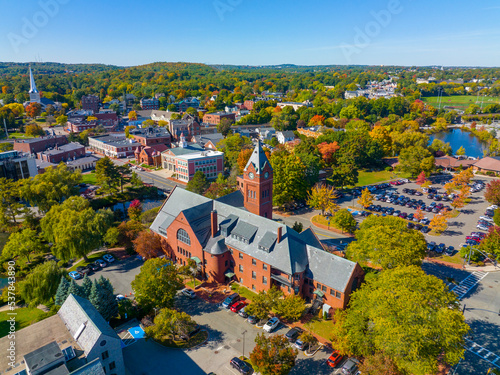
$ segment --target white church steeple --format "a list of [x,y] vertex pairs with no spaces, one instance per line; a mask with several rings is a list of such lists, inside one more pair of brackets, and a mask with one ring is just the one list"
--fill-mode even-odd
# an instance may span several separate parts
[[30,103],[37,102],[35,103],[40,103],[40,95],[36,87],[36,85],[34,77],[32,71],[31,66],[29,67],[30,81],[30,88],[29,92],[30,98]]

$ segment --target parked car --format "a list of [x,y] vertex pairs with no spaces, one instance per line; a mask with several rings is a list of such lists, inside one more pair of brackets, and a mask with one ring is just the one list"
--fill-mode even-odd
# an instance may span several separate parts
[[343,356],[336,350],[335,349],[327,360],[327,364],[331,367],[336,367],[340,362],[343,358]]
[[358,369],[358,366],[357,362],[352,359],[354,358],[349,358],[344,364],[342,367],[342,374],[347,375],[354,375]]
[[103,256],[103,258],[106,262],[111,263],[112,263],[116,260],[115,259],[112,255],[108,254],[107,254]]
[[280,324],[280,320],[276,317],[273,317],[267,321],[263,328],[265,331],[270,333],[271,332]]
[[75,271],[71,271],[70,273],[69,271],[69,276],[75,280],[79,280],[80,279],[83,277],[79,272]]
[[407,224],[407,228],[410,229],[414,229],[415,225],[411,222],[408,222]]
[[107,262],[101,259],[99,259],[94,262],[94,263],[100,267],[103,268],[107,266]]
[[479,237],[483,239],[487,236],[485,233],[481,232],[471,232],[471,234],[469,235]]
[[238,315],[244,318],[248,318],[248,314],[245,311],[245,307],[244,307],[238,311]]
[[430,230],[431,229],[427,226],[423,226],[421,230],[422,234],[423,232],[424,234],[429,232]]
[[186,288],[181,290],[182,294],[190,298],[195,298],[196,296],[195,292],[193,290]]
[[242,301],[237,301],[230,306],[230,310],[233,312],[237,313],[243,308],[247,305],[247,303]]
[[453,246],[449,246],[445,251],[446,255],[451,256],[453,255],[455,250]]
[[88,267],[84,266],[80,266],[76,268],[76,271],[82,275],[89,274],[91,271],[92,270]]
[[250,374],[251,372],[251,370],[249,366],[242,360],[237,357],[233,357],[230,361],[230,363],[231,367],[235,368],[239,373],[244,374]]
[[240,298],[240,297],[237,293],[233,293],[225,299],[222,303],[222,307],[226,309],[228,309],[230,305],[239,300]]
[[257,319],[255,316],[248,316],[247,321],[248,323],[252,324],[256,324],[258,320]]
[[420,223],[424,225],[428,225],[430,224],[430,220],[426,217],[424,218],[421,220],[420,219]]
[[91,269],[90,270],[94,272],[99,270],[100,269],[100,265],[99,267],[98,265],[94,263],[89,263],[87,267]]
[[476,227],[476,228],[481,230],[488,231],[489,229],[490,228],[484,225],[479,223]]
[[298,327],[293,327],[295,328],[291,328],[285,335],[289,342],[295,342],[300,335],[303,331],[302,329]]
[[444,243],[440,243],[437,247],[436,252],[441,253],[439,254],[443,253],[446,248],[446,245]]
[[303,351],[307,348],[308,344],[304,343],[302,340],[298,339],[297,341],[296,339],[294,346],[298,349],[302,351]]
[[474,246],[478,246],[479,244],[479,242],[477,241],[471,240],[467,240],[466,243],[467,245]]
[[466,240],[473,240],[479,242],[483,241],[481,240],[483,239],[477,236],[466,236]]
[[493,219],[487,216],[480,216],[479,219],[482,220],[493,223],[494,221]]

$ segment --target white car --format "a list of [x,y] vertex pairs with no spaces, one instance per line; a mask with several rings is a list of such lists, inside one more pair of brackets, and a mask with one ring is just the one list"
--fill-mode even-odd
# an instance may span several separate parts
[[190,298],[195,298],[196,296],[195,292],[193,290],[186,288],[181,291],[181,293]]
[[115,261],[115,259],[112,255],[108,254],[107,254],[102,257],[106,262],[111,263]]
[[486,208],[488,209],[485,210],[494,210],[498,209],[498,206],[496,205],[492,205]]
[[495,221],[491,218],[486,216],[482,216],[478,219],[483,220],[489,222],[493,222]]
[[270,333],[271,332],[279,325],[280,321],[277,317],[273,317],[267,321],[263,328],[263,330]]

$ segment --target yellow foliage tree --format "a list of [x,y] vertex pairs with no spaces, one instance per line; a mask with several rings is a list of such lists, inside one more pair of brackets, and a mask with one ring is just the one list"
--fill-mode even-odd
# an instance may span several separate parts
[[311,190],[308,196],[307,203],[310,206],[316,209],[321,210],[321,215],[324,216],[326,211],[332,212],[332,213],[338,210],[338,204],[334,201],[338,196],[336,190],[332,187],[326,185],[322,185],[316,184]]
[[360,197],[357,201],[363,208],[366,208],[372,204],[374,197],[366,187],[362,192],[361,196]]
[[446,230],[447,226],[447,217],[443,215],[434,215],[431,221],[430,222],[429,227],[435,232],[439,234],[440,234]]

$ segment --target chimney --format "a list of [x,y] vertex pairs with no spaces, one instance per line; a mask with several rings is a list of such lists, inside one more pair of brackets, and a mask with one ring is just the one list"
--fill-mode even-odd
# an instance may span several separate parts
[[282,234],[282,227],[280,227],[282,226],[278,227],[277,236],[277,243],[280,243],[281,242]]
[[211,210],[211,233],[212,237],[215,237],[218,231],[218,222],[217,211],[213,210],[212,212]]

